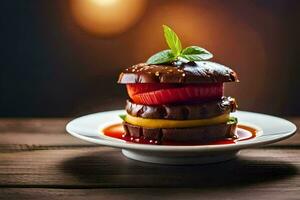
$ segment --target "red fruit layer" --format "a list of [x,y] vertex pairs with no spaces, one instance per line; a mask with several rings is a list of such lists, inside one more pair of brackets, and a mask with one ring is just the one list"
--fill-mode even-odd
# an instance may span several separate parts
[[194,101],[204,101],[221,98],[223,95],[223,83],[203,84],[188,84],[184,85],[174,84],[149,84],[127,84],[127,90],[130,97],[135,103],[147,105],[154,105],[167,104],[187,102]]

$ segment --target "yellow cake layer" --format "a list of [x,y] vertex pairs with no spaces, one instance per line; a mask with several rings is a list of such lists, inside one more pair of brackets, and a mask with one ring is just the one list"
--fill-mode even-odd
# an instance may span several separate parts
[[139,126],[147,128],[178,128],[191,127],[204,126],[225,123],[229,120],[230,116],[229,114],[225,114],[215,117],[206,119],[186,120],[178,120],[158,119],[153,119],[137,117],[127,114],[124,119],[124,121],[133,125]]

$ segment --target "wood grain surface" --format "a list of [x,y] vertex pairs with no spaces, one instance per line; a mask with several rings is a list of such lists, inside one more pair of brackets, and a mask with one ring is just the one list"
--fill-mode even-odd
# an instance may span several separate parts
[[[201,165],[179,166],[149,164],[130,160],[122,156],[120,150],[107,147],[98,146],[79,140],[68,135],[65,131],[65,125],[69,119],[0,119],[0,199],[136,199],[244,199],[300,199],[300,133],[287,140],[260,148],[242,150],[238,159],[217,164]],[[290,120],[300,126],[300,118],[292,118]]]

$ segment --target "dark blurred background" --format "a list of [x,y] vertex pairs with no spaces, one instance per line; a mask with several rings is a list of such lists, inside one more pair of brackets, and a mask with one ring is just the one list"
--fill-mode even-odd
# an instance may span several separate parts
[[214,53],[214,60],[229,66],[238,71],[241,82],[236,84],[228,83],[226,90],[227,94],[235,96],[239,103],[240,109],[285,116],[299,115],[300,57],[299,43],[300,15],[300,1],[296,0],[190,0],[180,1],[168,0],[59,0],[43,1],[39,0],[6,0],[0,2],[0,65],[0,117],[51,117],[76,116],[88,113],[122,108],[126,97],[125,87],[115,83],[122,68],[144,61],[155,52],[166,48],[162,32],[161,24],[166,24],[172,27],[181,38],[184,45],[199,45]]

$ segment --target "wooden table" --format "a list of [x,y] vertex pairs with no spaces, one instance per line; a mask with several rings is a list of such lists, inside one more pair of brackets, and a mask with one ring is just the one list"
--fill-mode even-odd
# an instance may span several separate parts
[[[238,159],[218,164],[213,164],[198,166],[167,166],[144,163],[130,160],[122,156],[119,149],[97,146],[83,142],[65,133],[65,125],[69,119],[0,119],[0,199],[79,199],[142,199],[146,198],[179,199],[242,199],[246,200],[267,199],[300,199],[300,134],[298,133],[288,140],[261,148],[242,150]],[[300,126],[300,118],[292,118],[290,120]]]

